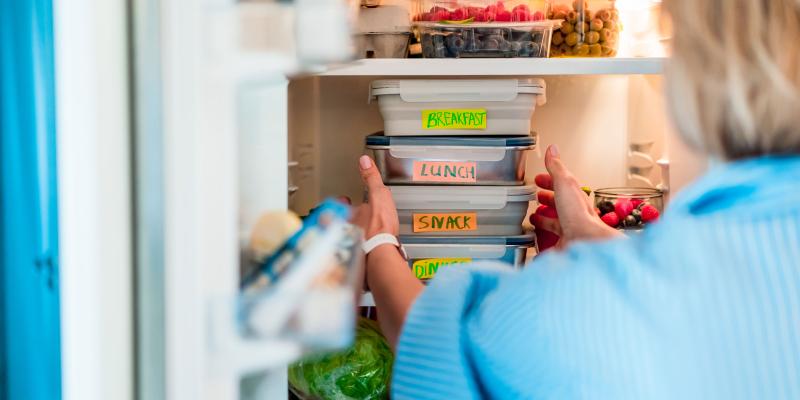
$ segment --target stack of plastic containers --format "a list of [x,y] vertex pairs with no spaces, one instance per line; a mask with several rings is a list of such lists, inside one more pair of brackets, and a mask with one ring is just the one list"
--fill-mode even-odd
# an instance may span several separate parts
[[519,267],[524,263],[526,250],[535,245],[534,237],[523,233],[522,222],[527,213],[529,202],[535,198],[535,188],[525,185],[526,154],[535,147],[535,140],[530,134],[530,120],[535,107],[545,102],[545,84],[540,79],[509,79],[505,80],[412,80],[374,81],[371,86],[371,99],[377,99],[384,122],[384,134],[366,137],[366,147],[373,152],[376,163],[393,195],[400,220],[400,239],[409,254],[409,265],[419,279],[425,280],[434,276],[439,267],[479,260],[500,260]]

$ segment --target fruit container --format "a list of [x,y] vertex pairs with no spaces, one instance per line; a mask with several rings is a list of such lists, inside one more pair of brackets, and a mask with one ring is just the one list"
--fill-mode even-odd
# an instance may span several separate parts
[[404,58],[408,55],[409,40],[411,36],[410,14],[407,7],[389,5],[375,8],[362,8],[360,12],[357,27],[357,32],[354,38],[357,58]]
[[592,0],[586,1],[574,0],[555,0],[548,14],[549,19],[562,20],[561,24],[554,29],[551,42],[550,57],[615,57],[619,47],[619,34],[622,28],[615,0]]
[[389,136],[527,136],[530,132],[531,119],[537,105],[543,105],[546,101],[544,80],[535,78],[521,79],[443,80],[383,80],[373,81],[370,88],[370,100],[377,99],[384,124],[384,135]]
[[664,207],[663,192],[657,189],[649,188],[607,188],[594,191],[594,201],[602,220],[608,225],[621,230],[640,230],[659,219]]
[[535,247],[535,235],[517,235],[515,236],[487,236],[463,237],[411,236],[401,236],[400,240],[408,255],[408,264],[412,271],[418,279],[426,281],[434,277],[439,268],[459,265],[476,261],[498,261],[511,265],[516,268],[521,268],[525,263],[528,249]]
[[535,198],[535,189],[531,186],[400,186],[394,185],[389,187],[396,205],[400,224],[400,235],[455,236],[518,235],[522,234],[522,222],[527,213],[529,202]]
[[524,185],[527,153],[535,147],[535,140],[533,136],[515,137],[388,137],[381,135],[373,135],[366,138],[366,148],[372,151],[376,164],[382,175],[384,182],[391,185],[403,184],[468,185]]
[[507,0],[503,1],[483,0],[469,0],[465,1],[451,0],[422,0],[414,2],[413,9],[413,21],[418,22],[441,22],[453,24],[480,23],[489,23],[493,22],[504,23],[540,21],[547,19],[549,0]]
[[491,23],[474,23],[453,25],[439,22],[418,22],[416,27],[419,31],[423,58],[499,58],[520,57],[543,58],[548,57],[553,29],[553,21],[539,21],[537,22]]

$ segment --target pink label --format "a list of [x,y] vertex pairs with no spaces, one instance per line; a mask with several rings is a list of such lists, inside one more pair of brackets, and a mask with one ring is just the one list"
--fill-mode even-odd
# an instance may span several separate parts
[[413,182],[461,183],[474,183],[477,179],[476,162],[438,161],[415,161],[413,164]]

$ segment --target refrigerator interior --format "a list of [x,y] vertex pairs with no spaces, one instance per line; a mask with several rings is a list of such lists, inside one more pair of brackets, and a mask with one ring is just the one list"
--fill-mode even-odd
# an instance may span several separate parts
[[[528,182],[538,173],[545,172],[542,155],[545,148],[552,143],[558,145],[563,160],[582,184],[594,188],[625,186],[661,187],[672,192],[679,190],[701,171],[705,163],[679,142],[668,120],[661,90],[663,79],[660,75],[589,75],[585,76],[545,76],[547,103],[534,111],[531,127],[537,138],[537,149],[530,156],[526,173]],[[346,195],[356,203],[362,202],[363,190],[356,163],[357,158],[364,153],[364,137],[382,130],[382,120],[376,102],[368,102],[370,81],[381,79],[399,79],[395,77],[367,76],[309,76],[290,80],[289,86],[288,132],[289,182],[292,188],[288,203],[291,210],[303,215],[325,197]],[[447,76],[431,76],[423,79],[447,79]],[[491,77],[499,80],[512,77]]]

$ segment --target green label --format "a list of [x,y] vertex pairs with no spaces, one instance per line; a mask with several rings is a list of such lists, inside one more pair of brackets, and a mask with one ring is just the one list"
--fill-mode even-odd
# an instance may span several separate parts
[[441,110],[423,110],[421,120],[423,130],[429,130],[462,129],[485,130],[487,125],[487,113],[486,109],[445,109]]
[[412,265],[412,269],[415,275],[419,279],[424,280],[432,278],[436,273],[440,267],[452,266],[471,262],[472,258],[436,258],[432,259],[422,259],[414,261]]

